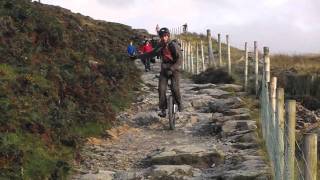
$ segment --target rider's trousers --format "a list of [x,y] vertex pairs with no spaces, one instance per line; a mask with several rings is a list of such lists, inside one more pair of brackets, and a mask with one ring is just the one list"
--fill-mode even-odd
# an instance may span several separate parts
[[[166,93],[168,85],[168,81],[170,77],[168,77],[167,72],[169,70],[165,69],[161,69],[159,83],[158,87],[159,97],[159,108],[163,110],[163,109],[167,109],[167,100]],[[178,106],[180,106],[181,102],[180,87],[180,73],[178,70],[174,70],[173,72],[172,70],[172,77],[171,75],[172,80],[171,84],[172,86],[172,92],[174,99]]]

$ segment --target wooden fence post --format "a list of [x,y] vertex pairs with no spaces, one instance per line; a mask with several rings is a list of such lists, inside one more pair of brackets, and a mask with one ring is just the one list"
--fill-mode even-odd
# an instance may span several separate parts
[[259,85],[259,65],[258,52],[257,41],[254,41],[254,52],[255,68],[255,91],[256,95],[258,95]]
[[222,52],[221,39],[221,35],[219,32],[218,37],[218,49],[219,61],[219,65],[221,68],[223,64],[222,63]]
[[317,134],[305,134],[303,144],[303,154],[305,158],[306,162],[305,161],[303,172],[303,176],[305,180],[316,180],[317,178],[317,158],[318,160],[317,153]]
[[245,42],[245,61],[244,76],[245,76],[244,79],[244,90],[247,91],[248,91],[248,51],[247,42]]
[[[265,87],[263,88],[267,88],[267,93],[265,99],[266,97],[266,107],[268,110],[269,113],[269,106],[270,100],[269,95],[270,93],[268,87],[269,89],[269,81],[271,80],[267,81],[267,79],[266,74],[268,73],[267,70],[266,65],[267,67],[267,60],[269,63],[269,51],[267,47],[266,47],[262,50],[264,50],[264,65],[263,63],[264,70],[263,75],[264,73],[264,81],[262,81],[266,83],[261,85]],[[264,137],[266,140],[268,146],[269,144],[269,137],[270,133],[269,131],[270,123],[270,119],[264,119],[263,123],[264,123],[265,126],[264,131]]]
[[189,40],[188,45],[188,59],[187,64],[188,68],[187,71],[190,72],[191,67],[190,66],[191,56],[190,52],[191,54],[191,43]]
[[185,51],[184,46],[184,42],[181,40],[182,56],[182,70],[184,70],[184,62],[185,58],[184,53]]
[[268,47],[264,47],[264,59],[265,67],[264,65],[265,69],[265,73],[266,81],[268,84],[270,81],[270,60],[269,53],[269,49]]
[[204,51],[203,42],[201,39],[201,54],[202,68],[203,73],[205,70],[205,62]]
[[277,77],[273,77],[271,82],[270,85],[270,99],[272,111],[271,118],[271,122],[269,123],[270,129],[269,131],[271,136],[275,137],[275,138],[271,139],[272,145],[272,152],[271,154],[274,166],[279,162],[276,162],[276,157],[277,155],[275,154],[277,146],[276,138],[275,136],[276,134],[275,122],[276,114],[276,99],[277,81]]
[[194,72],[194,61],[193,63],[194,58],[193,45],[191,45],[190,52],[191,50],[190,55],[191,56],[190,61],[191,71],[190,71],[192,75]]
[[196,43],[196,74],[199,74],[199,45],[200,44]]
[[213,53],[212,44],[211,30],[207,29],[207,33],[208,45],[208,51],[209,61],[209,65],[213,65],[214,69],[216,66]]
[[273,115],[272,114],[273,119],[272,124],[273,122],[273,126],[275,126],[276,109],[276,98],[277,82],[277,77],[273,77],[271,82],[270,91],[270,96],[271,104]]
[[294,164],[295,156],[295,136],[296,116],[296,101],[294,100],[288,100],[286,103],[286,110],[285,133],[284,137],[285,141],[285,145],[284,172],[284,180],[293,180],[294,178],[295,173],[294,169],[295,163]]
[[276,179],[280,179],[281,180],[283,178],[284,158],[284,132],[284,89],[282,88],[278,88],[277,91],[277,95],[276,112],[276,116],[275,121],[276,119],[276,124],[275,129],[276,127],[276,133],[275,133],[277,145],[276,150],[276,158],[275,160],[277,164],[279,165],[275,167],[279,170],[275,172]]
[[228,64],[228,74],[231,75],[231,51],[230,46],[229,35],[226,35],[227,50],[227,54]]

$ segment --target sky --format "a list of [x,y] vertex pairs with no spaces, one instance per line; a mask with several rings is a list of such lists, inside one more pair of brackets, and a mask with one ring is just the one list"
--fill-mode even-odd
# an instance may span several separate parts
[[121,23],[137,28],[147,29],[150,33],[155,33],[155,27],[157,23],[161,27],[176,28],[187,22],[189,31],[201,33],[205,33],[207,29],[211,29],[213,37],[216,38],[219,32],[224,38],[226,34],[230,35],[231,44],[239,48],[244,48],[244,43],[248,42],[249,48],[253,49],[253,41],[257,41],[261,50],[263,46],[268,46],[272,53],[300,54],[305,53],[320,53],[320,0],[41,0],[42,3],[60,6],[69,9],[74,12],[89,16],[95,19]]

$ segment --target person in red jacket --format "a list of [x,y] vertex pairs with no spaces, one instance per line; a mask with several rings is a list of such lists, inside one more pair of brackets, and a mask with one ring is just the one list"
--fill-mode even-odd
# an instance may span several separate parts
[[[142,54],[151,52],[153,49],[153,48],[149,40],[146,40],[142,48]],[[143,61],[145,66],[145,71],[147,72],[151,70],[150,66],[150,62],[151,58],[147,57],[149,58],[145,58]]]

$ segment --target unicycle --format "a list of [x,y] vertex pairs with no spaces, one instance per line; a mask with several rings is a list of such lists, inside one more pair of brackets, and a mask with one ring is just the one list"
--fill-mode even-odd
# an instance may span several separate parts
[[174,130],[175,128],[176,119],[177,105],[175,102],[175,100],[172,93],[173,88],[172,85],[172,80],[170,77],[170,80],[168,84],[168,87],[169,85],[171,91],[168,97],[168,112],[169,122],[169,126],[170,130]]

